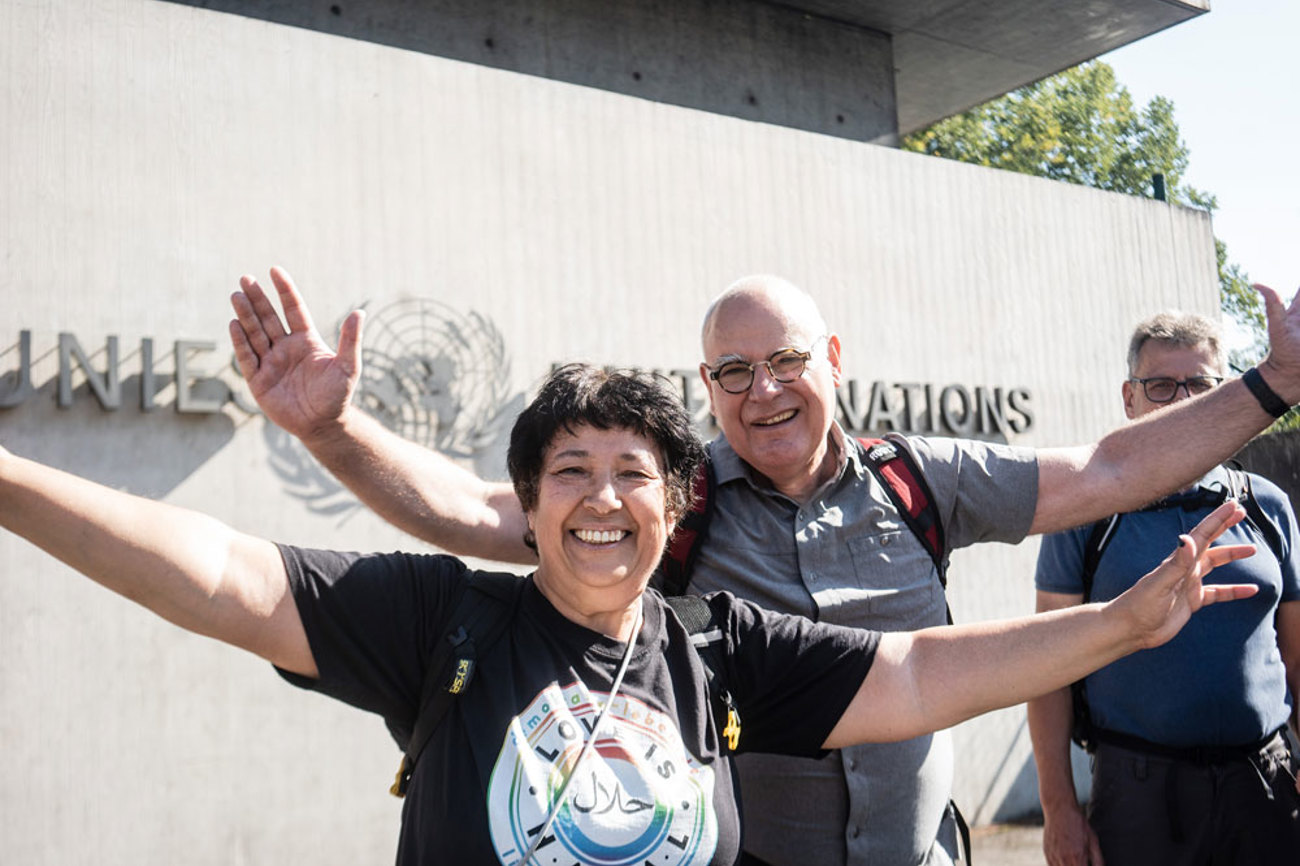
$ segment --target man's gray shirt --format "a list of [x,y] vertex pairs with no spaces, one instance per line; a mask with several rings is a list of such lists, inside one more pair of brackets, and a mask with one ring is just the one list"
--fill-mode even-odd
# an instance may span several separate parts
[[[691,575],[690,590],[696,594],[725,589],[774,610],[798,613],[820,621],[888,631],[911,630],[946,623],[946,602],[934,563],[867,466],[861,446],[835,426],[831,432],[840,454],[838,474],[803,505],[777,492],[752,472],[721,435],[708,446],[718,485],[713,516]],[[924,861],[934,845],[952,788],[951,736],[943,732],[898,743],[849,747],[818,761],[759,754],[739,755],[736,764],[742,781],[745,850],[771,864],[916,864]],[[1038,467],[1033,450],[975,441],[890,435],[891,440],[910,449],[933,493],[950,550],[985,541],[1019,542],[1028,533],[1036,505]]]

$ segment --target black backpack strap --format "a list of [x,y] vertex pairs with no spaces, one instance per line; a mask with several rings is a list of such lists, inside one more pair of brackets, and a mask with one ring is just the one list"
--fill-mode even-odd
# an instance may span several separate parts
[[1114,536],[1123,514],[1116,514],[1096,522],[1091,527],[1085,544],[1081,575],[1082,591],[1082,603],[1089,603],[1095,575],[1102,556]]
[[[1284,560],[1284,550],[1280,531],[1272,519],[1265,514],[1257,499],[1253,496],[1249,474],[1236,465],[1224,464],[1227,480],[1226,489],[1210,500],[1191,500],[1195,506],[1205,506],[1217,504],[1224,497],[1230,497],[1242,504],[1246,511],[1246,522],[1255,527],[1277,559]],[[1082,578],[1084,604],[1090,601],[1093,582],[1101,557],[1114,535],[1122,514],[1117,514],[1093,524],[1085,545]],[[1162,500],[1146,507],[1142,511],[1155,511],[1177,506]]]
[[[1081,576],[1083,604],[1090,602],[1095,574],[1103,554],[1114,536],[1123,514],[1116,514],[1093,523],[1084,544]],[[1085,682],[1082,678],[1071,684],[1072,715],[1070,736],[1073,741],[1090,753],[1095,749],[1096,740],[1086,693]]]
[[700,462],[693,483],[693,505],[678,524],[658,568],[663,594],[668,597],[685,595],[689,583],[690,575],[702,543],[706,537],[713,511],[716,479],[711,462],[707,457]]
[[476,672],[479,655],[495,643],[511,620],[514,607],[526,581],[514,575],[501,573],[475,572],[465,584],[426,670],[417,717],[409,740],[403,745],[404,755],[390,792],[397,797],[404,797],[414,768],[423,750],[458,696],[469,686]]
[[725,683],[724,660],[721,650],[723,633],[708,602],[699,596],[667,596],[665,600],[685,628],[705,669],[706,681],[714,708],[714,719],[727,719],[721,732],[720,743],[733,753],[737,750],[741,731],[741,718],[735,702]]
[[957,831],[961,846],[961,850],[955,862],[965,866],[973,866],[973,853],[970,828],[964,816],[954,800],[950,799],[947,805],[947,809],[952,818]]
[[1235,466],[1224,465],[1228,474],[1230,494],[1242,504],[1246,511],[1246,520],[1256,528],[1275,557],[1279,562],[1285,561],[1285,552],[1281,530],[1274,521],[1263,510],[1259,502],[1253,495],[1249,473]]
[[885,489],[905,522],[934,561],[941,584],[946,588],[946,574],[948,563],[945,532],[933,494],[919,467],[908,450],[884,439],[860,438],[860,442],[865,450],[866,463]]

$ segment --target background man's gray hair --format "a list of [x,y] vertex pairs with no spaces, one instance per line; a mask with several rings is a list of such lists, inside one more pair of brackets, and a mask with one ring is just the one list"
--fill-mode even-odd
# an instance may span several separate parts
[[1222,331],[1218,321],[1201,314],[1170,310],[1158,314],[1140,323],[1135,329],[1131,338],[1127,357],[1129,376],[1135,376],[1142,348],[1149,340],[1182,348],[1209,347],[1218,374],[1226,372],[1226,358],[1222,343]]

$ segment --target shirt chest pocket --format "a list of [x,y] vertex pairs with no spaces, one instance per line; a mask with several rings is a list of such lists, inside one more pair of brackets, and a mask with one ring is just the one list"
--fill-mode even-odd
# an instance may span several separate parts
[[900,528],[852,538],[847,542],[859,591],[865,598],[870,627],[886,630],[914,629],[945,622],[945,599],[932,559],[906,528]]

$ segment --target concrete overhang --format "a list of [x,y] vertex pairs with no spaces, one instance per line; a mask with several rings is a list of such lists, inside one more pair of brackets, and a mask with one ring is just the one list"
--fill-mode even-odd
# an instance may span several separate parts
[[182,3],[721,114],[885,145],[897,145],[899,136],[1208,11],[1209,0],[729,0],[345,0],[169,0]]
[[892,38],[899,134],[905,134],[1047,76],[1209,11],[1208,0],[953,0],[789,0],[785,5],[816,15],[882,31]]

